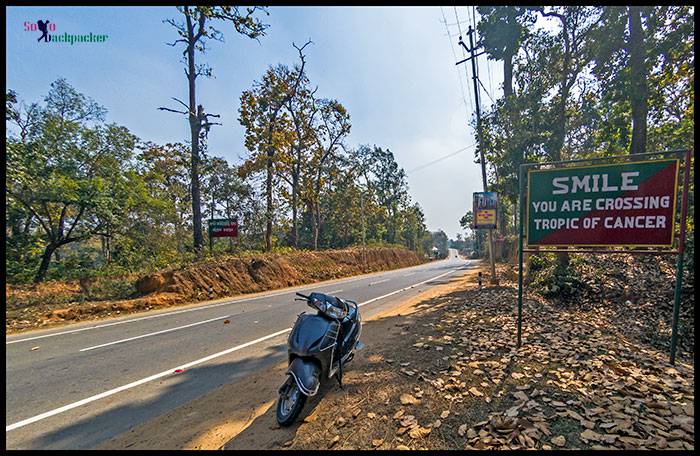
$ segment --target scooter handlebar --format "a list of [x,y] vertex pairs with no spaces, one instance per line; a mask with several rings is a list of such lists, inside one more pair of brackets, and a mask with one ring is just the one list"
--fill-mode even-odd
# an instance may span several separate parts
[[[301,297],[305,299],[303,300],[308,300],[309,298],[309,297],[297,292],[296,294],[295,292],[296,295]],[[296,298],[295,299],[296,301]]]

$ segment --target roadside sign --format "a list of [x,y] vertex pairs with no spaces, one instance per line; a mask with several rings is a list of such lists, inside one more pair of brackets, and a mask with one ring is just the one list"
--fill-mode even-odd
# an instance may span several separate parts
[[496,229],[497,213],[497,192],[473,192],[473,199],[474,229]]
[[[517,326],[517,346],[521,347],[523,287],[523,252],[558,252],[657,254],[677,254],[673,312],[671,328],[670,363],[675,364],[682,287],[690,174],[693,150],[648,153],[629,156],[605,157],[545,163],[528,163],[519,165],[519,224]],[[683,175],[680,214],[676,213],[679,184],[680,156],[683,156]],[[679,214],[679,230],[677,248],[673,251],[675,220]],[[581,162],[592,163],[587,166],[580,166]]]
[[237,237],[238,231],[237,219],[211,219],[209,222],[209,234],[210,238],[217,237]]
[[531,246],[575,246],[598,247],[607,246],[672,247],[673,239],[678,183],[679,159],[546,169],[529,170],[526,216],[526,245]]

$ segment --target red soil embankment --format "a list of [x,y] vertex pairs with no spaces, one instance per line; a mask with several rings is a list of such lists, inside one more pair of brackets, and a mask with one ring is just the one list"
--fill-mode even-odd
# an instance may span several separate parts
[[[91,300],[85,296],[83,287],[71,282],[59,282],[42,284],[37,287],[21,286],[6,286],[6,297],[9,303],[6,313],[6,328],[8,332],[15,332],[68,322],[94,319],[226,297],[241,294],[259,292],[372,272],[418,265],[424,261],[416,253],[402,248],[375,247],[364,250],[354,248],[341,250],[309,251],[220,258],[178,269],[165,270],[144,276],[135,281],[134,287],[138,297],[126,300]],[[57,288],[63,292],[59,299],[55,294]],[[42,290],[46,292],[42,300]]]

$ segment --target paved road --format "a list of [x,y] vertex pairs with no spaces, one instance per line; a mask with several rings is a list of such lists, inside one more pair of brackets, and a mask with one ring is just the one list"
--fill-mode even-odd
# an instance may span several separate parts
[[195,305],[168,311],[151,312],[123,318],[66,326],[51,330],[30,332],[6,338],[6,449],[87,449],[227,383],[286,358],[286,337],[298,313],[310,310],[302,301],[293,302],[294,292],[318,291],[358,301],[363,319],[460,274],[470,267],[469,262],[455,257],[456,252],[452,251],[447,260],[391,271]]

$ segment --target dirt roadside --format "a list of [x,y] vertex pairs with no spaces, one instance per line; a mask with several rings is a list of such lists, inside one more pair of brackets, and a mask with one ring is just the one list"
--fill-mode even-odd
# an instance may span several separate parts
[[419,265],[426,261],[414,252],[403,248],[387,247],[369,247],[365,250],[356,248],[316,251],[300,251],[214,258],[182,268],[166,270],[140,277],[107,278],[49,282],[33,285],[6,285],[6,333],[11,334],[81,322],[100,320],[131,314],[164,309],[223,298],[229,299],[233,297],[331,280]]
[[[284,378],[287,363],[279,363],[273,367],[247,377],[242,380],[219,388],[195,400],[134,428],[103,443],[96,449],[266,449],[283,448],[285,443],[290,441],[304,424],[300,419],[298,424],[286,429],[278,428],[275,418],[275,404],[278,388]],[[477,272],[481,268],[475,268],[443,285],[435,286],[394,307],[363,321],[363,333],[362,338],[367,347],[360,351],[345,375],[345,382],[350,386],[364,370],[362,366],[372,362],[375,356],[374,347],[385,345],[387,339],[402,337],[406,317],[416,312],[419,303],[454,291],[475,286]],[[340,392],[336,381],[325,383],[320,393],[305,405],[303,414],[313,417],[317,406],[327,394]]]

